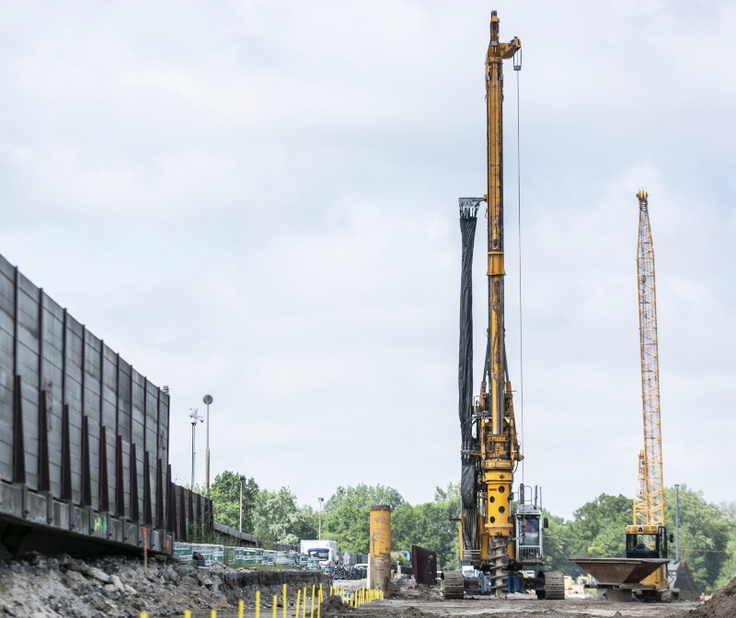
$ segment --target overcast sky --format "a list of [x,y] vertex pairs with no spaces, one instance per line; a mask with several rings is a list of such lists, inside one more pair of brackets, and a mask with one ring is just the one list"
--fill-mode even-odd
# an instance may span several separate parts
[[[634,495],[639,451],[643,445],[636,275],[637,189],[648,189],[656,262],[665,485],[686,484],[713,502],[734,501],[736,459],[736,320],[734,316],[736,112],[736,4],[727,1],[623,0],[613,3],[576,1],[264,0],[217,2],[16,2],[0,3],[0,253],[154,383],[170,386],[173,477],[190,481],[190,405],[203,412],[202,396],[211,393],[212,474],[237,470],[271,491],[287,485],[302,503],[314,507],[341,485],[380,484],[396,488],[412,505],[433,500],[434,488],[460,479],[457,389],[460,241],[456,198],[486,193],[484,65],[491,9],[499,11],[502,40],[521,37],[524,66],[519,76],[523,295],[523,441],[526,483],[543,485],[545,506],[564,517],[601,493]],[[517,416],[521,417],[516,74],[505,64],[507,340]],[[480,379],[485,319],[484,218],[480,218],[476,248],[476,385]],[[204,483],[204,431],[199,431],[197,482]]]

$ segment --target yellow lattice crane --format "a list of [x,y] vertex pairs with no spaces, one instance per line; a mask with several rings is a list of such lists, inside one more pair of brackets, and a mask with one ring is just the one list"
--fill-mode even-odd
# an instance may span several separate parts
[[[659,379],[654,255],[648,212],[648,196],[644,189],[637,193],[639,204],[639,226],[637,259],[639,320],[641,360],[644,448],[639,454],[637,493],[633,505],[633,524],[626,528],[627,558],[667,558],[667,540],[664,509]],[[653,574],[642,580],[642,584],[653,586],[651,597],[668,588],[666,564],[662,564]]]
[[639,226],[637,264],[641,360],[644,449],[640,451],[638,461],[637,490],[633,507],[633,524],[626,527],[626,558],[571,557],[572,561],[595,577],[599,593],[603,591],[608,601],[630,601],[633,596],[638,599],[653,601],[667,601],[679,598],[679,589],[670,586],[668,574],[667,542],[674,540],[666,534],[664,508],[658,355],[654,255],[649,219],[647,191],[641,189],[637,194],[639,205]]

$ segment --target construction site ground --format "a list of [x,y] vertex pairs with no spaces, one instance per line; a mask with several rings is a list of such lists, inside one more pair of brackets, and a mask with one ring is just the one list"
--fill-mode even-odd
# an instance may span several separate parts
[[[68,556],[49,558],[37,554],[22,560],[0,562],[0,617],[29,618],[73,617],[78,618],[138,618],[141,612],[146,612],[149,618],[160,616],[183,616],[185,610],[191,610],[193,618],[210,618],[213,608],[219,618],[235,618],[238,614],[238,599],[244,599],[245,617],[255,617],[255,592],[259,589],[261,600],[260,618],[271,618],[273,614],[273,596],[281,596],[282,582],[290,582],[286,611],[279,600],[276,610],[277,618],[296,618],[296,589],[310,588],[316,578],[323,580],[323,589],[330,587],[328,578],[306,572],[258,573],[218,565],[211,568],[199,568],[169,561],[151,561],[146,573],[140,560],[122,557],[103,557],[92,560],[73,559]],[[705,602],[683,602],[667,604],[611,603],[595,598],[574,598],[561,601],[541,601],[530,595],[517,595],[504,599],[482,597],[444,602],[438,589],[424,587],[412,588],[391,586],[392,599],[375,601],[357,608],[346,606],[336,597],[324,599],[319,618],[692,618],[729,618],[736,615],[736,579]],[[348,590],[359,588],[365,581],[334,583],[341,588]],[[299,618],[313,616],[309,605],[300,607]],[[256,578],[261,584],[257,587],[252,584]]]

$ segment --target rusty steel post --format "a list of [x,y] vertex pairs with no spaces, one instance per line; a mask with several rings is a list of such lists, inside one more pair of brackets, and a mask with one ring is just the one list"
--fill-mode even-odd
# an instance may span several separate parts
[[390,553],[391,547],[391,507],[387,505],[372,505],[370,515],[370,548],[368,578],[368,588],[379,591],[384,592],[384,598],[389,598],[390,594],[389,585],[391,577]]

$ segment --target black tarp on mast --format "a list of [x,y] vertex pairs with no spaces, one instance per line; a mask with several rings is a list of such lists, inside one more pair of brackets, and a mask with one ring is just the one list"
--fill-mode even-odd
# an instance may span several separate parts
[[473,436],[473,328],[472,305],[472,268],[477,214],[482,198],[459,198],[459,203],[462,252],[459,354],[458,379],[459,406],[458,410],[461,429],[461,459],[462,463],[461,480],[462,527],[463,535],[463,548],[468,550],[477,549],[479,544],[479,535],[477,511],[477,493],[478,451],[477,436]]

